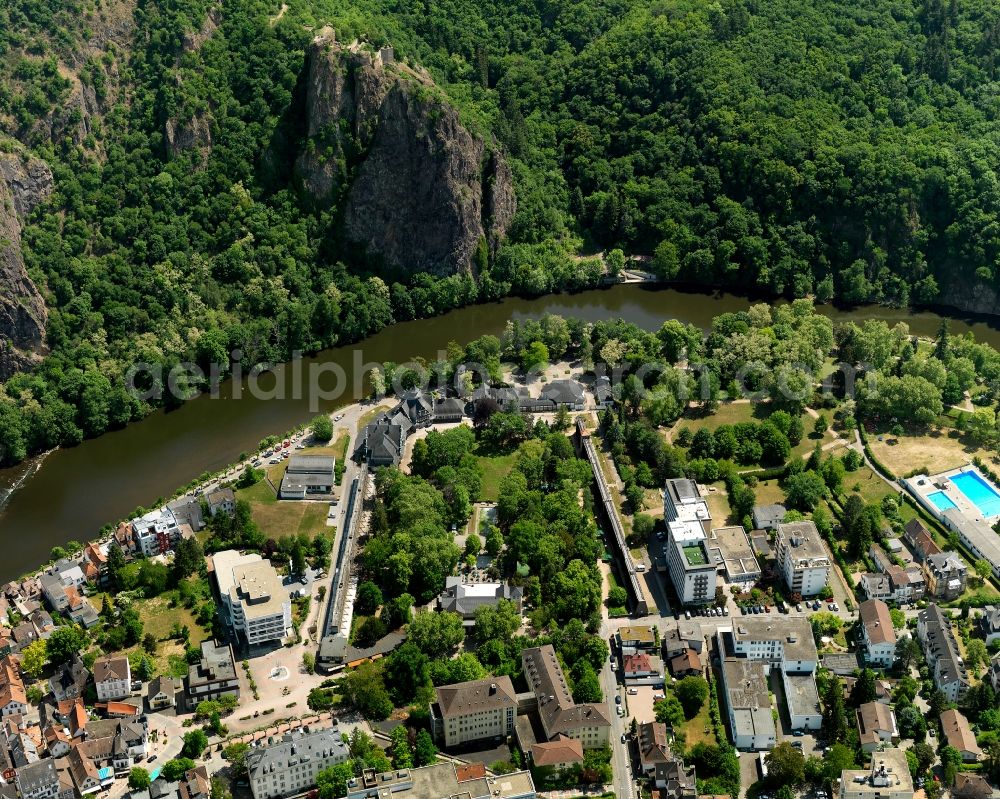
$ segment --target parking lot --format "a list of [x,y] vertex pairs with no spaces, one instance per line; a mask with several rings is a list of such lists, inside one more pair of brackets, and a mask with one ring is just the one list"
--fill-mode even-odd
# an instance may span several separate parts
[[[663,689],[647,686],[622,687],[623,699],[626,703],[627,715],[629,719],[634,717],[638,723],[652,722],[656,720],[653,707],[655,700],[654,695],[663,696]],[[634,695],[627,692],[636,691]]]

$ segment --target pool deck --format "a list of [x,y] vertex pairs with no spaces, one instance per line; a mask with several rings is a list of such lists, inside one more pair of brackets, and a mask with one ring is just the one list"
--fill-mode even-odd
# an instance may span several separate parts
[[[976,558],[983,558],[990,562],[995,576],[1000,577],[1000,537],[991,527],[1000,518],[1000,514],[984,516],[982,510],[950,479],[963,473],[974,473],[1000,495],[1000,490],[974,465],[969,465],[930,476],[919,475],[901,480],[904,486],[923,508],[947,528],[956,532],[964,544]],[[930,496],[941,493],[953,503],[954,508],[941,509]]]

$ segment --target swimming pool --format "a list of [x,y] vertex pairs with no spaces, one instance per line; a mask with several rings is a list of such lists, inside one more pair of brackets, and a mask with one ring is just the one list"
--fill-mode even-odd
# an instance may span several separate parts
[[928,498],[931,502],[939,511],[943,512],[957,507],[955,503],[950,499],[944,491],[938,491],[928,495]]
[[976,471],[965,471],[950,478],[952,483],[977,507],[984,518],[1000,515],[1000,493]]

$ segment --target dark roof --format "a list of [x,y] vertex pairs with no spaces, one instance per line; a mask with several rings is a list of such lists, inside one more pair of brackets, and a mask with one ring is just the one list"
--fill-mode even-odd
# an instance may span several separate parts
[[65,699],[73,699],[82,696],[88,682],[90,674],[80,658],[75,657],[72,661],[60,667],[49,680],[50,687],[57,701],[61,701]]
[[457,398],[447,398],[439,401],[435,406],[434,413],[435,418],[444,417],[460,417],[464,415],[465,409],[465,403],[461,400]]
[[584,391],[583,387],[579,382],[569,379],[559,379],[547,383],[542,389],[540,393],[542,398],[549,399],[557,403],[564,404],[575,404],[583,402],[584,398]]
[[384,417],[371,423],[363,429],[358,449],[362,456],[372,461],[388,461],[397,464],[402,452],[404,439],[403,428],[399,425],[390,423]]

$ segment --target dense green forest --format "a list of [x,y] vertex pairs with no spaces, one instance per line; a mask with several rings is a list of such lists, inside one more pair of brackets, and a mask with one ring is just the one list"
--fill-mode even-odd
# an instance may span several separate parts
[[[19,138],[53,166],[57,191],[24,232],[26,261],[50,308],[47,358],[36,372],[9,379],[0,402],[1,463],[120,426],[148,411],[119,386],[132,362],[223,361],[238,346],[246,362],[281,360],[293,352],[357,340],[390,323],[512,293],[534,294],[595,285],[601,269],[576,253],[616,247],[651,258],[652,268],[666,278],[761,289],[790,296],[906,304],[938,301],[948,285],[995,284],[1000,241],[999,128],[1000,9],[985,0],[845,0],[693,3],[688,0],[351,0],[291,0],[280,14],[277,2],[229,0],[210,17],[207,0],[23,0],[0,4],[0,134]],[[294,147],[302,134],[306,47],[318,28],[330,23],[340,39],[393,44],[398,57],[428,68],[470,127],[494,134],[510,156],[519,206],[505,245],[477,276],[379,275],[340,240],[338,205],[317,210],[303,202],[289,176]],[[167,121],[202,120],[211,131],[211,147],[171,153],[164,136]],[[92,99],[89,116],[72,99],[75,78]],[[127,47],[107,31],[130,28]]]

